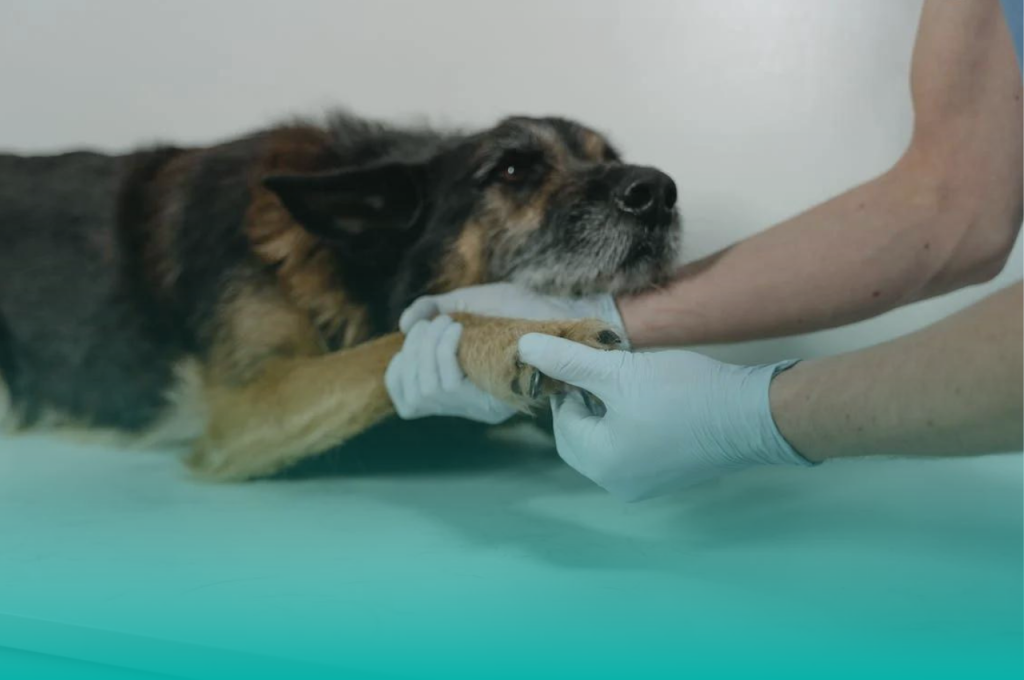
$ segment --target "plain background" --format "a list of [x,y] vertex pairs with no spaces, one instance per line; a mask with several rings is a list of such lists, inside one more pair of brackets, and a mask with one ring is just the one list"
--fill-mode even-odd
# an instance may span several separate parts
[[[910,655],[924,649],[938,668],[972,644],[986,651],[965,661],[1021,658],[1021,456],[935,463],[850,462],[808,471],[771,470],[732,477],[680,496],[624,508],[551,459],[506,454],[498,464],[433,469],[423,463],[420,471],[215,489],[188,483],[175,461],[30,440],[0,440],[0,637],[0,643],[111,662],[131,646],[118,637],[104,646],[50,633],[31,640],[20,616],[232,649],[366,668],[480,677],[478,663],[498,662],[516,678],[544,654],[549,668],[598,669],[629,677],[656,657],[677,670],[759,663],[769,647],[821,678],[812,650],[830,649],[829,676],[874,661],[884,639]],[[154,141],[208,143],[297,114],[314,114],[338,104],[371,116],[476,128],[513,113],[567,115],[607,132],[632,160],[663,167],[678,180],[686,223],[686,258],[699,257],[780,221],[887,169],[904,150],[910,136],[909,63],[921,2],[909,0],[670,0],[353,2],[320,0],[187,2],[8,0],[0,5],[0,149],[39,153],[85,147],[116,150]],[[744,361],[844,351],[886,339],[923,325],[1021,276],[1020,243],[999,280],[848,328],[797,338],[713,350],[718,355]],[[194,678],[210,669],[194,661]]]

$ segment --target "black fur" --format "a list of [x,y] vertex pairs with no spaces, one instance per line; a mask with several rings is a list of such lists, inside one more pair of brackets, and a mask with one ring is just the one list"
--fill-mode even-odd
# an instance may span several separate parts
[[120,265],[132,259],[123,255],[132,246],[120,239],[116,227],[117,200],[132,158],[78,153],[46,158],[0,157],[0,328],[0,356],[5,356],[2,367],[24,425],[34,423],[49,406],[93,422],[133,430],[147,426],[163,406],[163,394],[170,382],[169,360],[180,351],[172,337],[163,336],[136,292],[146,290],[136,271]]

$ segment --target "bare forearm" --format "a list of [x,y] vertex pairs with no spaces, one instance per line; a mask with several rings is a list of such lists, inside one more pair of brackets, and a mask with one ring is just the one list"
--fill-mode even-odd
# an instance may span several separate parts
[[959,220],[966,229],[968,218],[938,213],[938,185],[916,169],[898,168],[720,253],[686,267],[668,288],[617,301],[630,339],[637,347],[706,344],[794,334],[851,323],[942,291],[939,274],[961,244],[957,236],[962,229],[938,229],[936,222]]
[[804,362],[776,377],[771,388],[772,413],[781,432],[801,454],[814,462],[837,457],[875,455],[924,456],[965,455],[1022,450],[1022,438],[1022,303],[1022,285],[1018,283],[935,325],[895,341],[842,356]]
[[990,278],[1001,268],[1020,226],[1022,197],[1021,82],[1016,59],[999,3],[928,1],[924,8],[914,55],[911,88],[915,113],[914,136],[906,154],[885,174],[711,257],[688,266],[671,285],[659,291],[617,300],[627,333],[635,347],[706,344],[793,334],[834,327],[873,316],[895,307]]

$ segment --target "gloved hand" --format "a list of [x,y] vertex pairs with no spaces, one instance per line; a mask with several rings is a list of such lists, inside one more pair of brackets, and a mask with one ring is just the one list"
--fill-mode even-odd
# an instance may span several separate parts
[[566,298],[543,295],[517,285],[508,283],[495,283],[459,289],[449,293],[433,296],[426,296],[417,300],[404,311],[399,322],[400,329],[407,334],[416,322],[443,314],[463,312],[492,316],[533,320],[577,319],[592,318],[602,320],[624,332],[619,335],[624,339],[623,347],[628,347],[622,320],[612,296],[605,294],[582,298]]
[[549,376],[588,391],[602,400],[607,410],[603,416],[593,414],[576,391],[553,399],[554,429],[558,453],[572,467],[623,500],[639,500],[716,477],[721,474],[761,465],[811,465],[785,441],[772,419],[769,401],[769,386],[773,376],[796,362],[759,366],[739,366],[722,363],[699,354],[682,350],[642,353],[597,350],[559,338],[529,333],[519,340],[520,359]]
[[479,389],[466,376],[457,361],[457,350],[463,327],[447,316],[439,316],[430,321],[421,321],[413,325],[407,334],[402,350],[392,359],[385,373],[385,386],[399,416],[404,419],[414,419],[429,416],[456,416],[489,424],[497,424],[506,420],[516,413],[514,409]]

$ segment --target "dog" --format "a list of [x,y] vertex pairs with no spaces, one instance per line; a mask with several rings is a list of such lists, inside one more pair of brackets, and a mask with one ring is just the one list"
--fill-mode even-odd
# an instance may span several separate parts
[[[540,292],[564,295],[634,292],[660,284],[673,272],[682,239],[676,186],[668,175],[655,168],[626,164],[604,135],[566,118],[511,117],[484,131],[466,132],[385,124],[340,111],[317,121],[288,122],[208,147],[152,146],[119,156],[82,151],[46,156],[0,155],[0,417],[10,432],[55,429],[107,435],[132,446],[188,445],[187,465],[200,477],[225,481],[267,477],[340,444],[394,414],[382,376],[404,340],[396,325],[403,308],[419,296],[494,281],[513,281]],[[458,359],[472,382],[521,410],[530,410],[564,387],[517,361],[516,342],[526,332],[550,333],[606,350],[620,345],[615,329],[596,320],[534,321],[458,315],[464,329]]]

